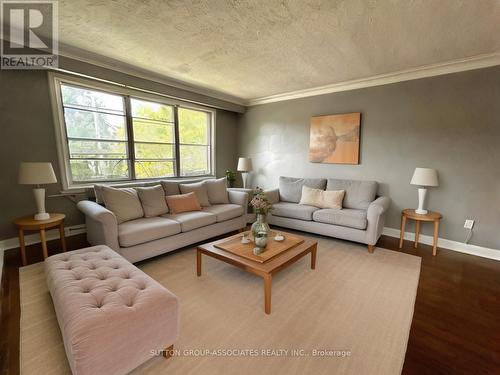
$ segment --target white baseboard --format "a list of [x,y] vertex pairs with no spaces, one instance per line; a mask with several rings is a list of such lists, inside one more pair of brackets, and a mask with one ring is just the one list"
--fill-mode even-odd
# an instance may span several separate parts
[[[10,249],[19,247],[19,241],[18,237],[14,237],[0,241],[0,252]],[[65,236],[67,237],[72,236],[83,233],[86,233],[86,229],[84,224],[73,226],[65,227]],[[37,243],[40,243],[40,237],[38,232],[34,232],[28,235],[25,235],[25,242],[26,246]],[[47,237],[47,241],[59,238],[59,229],[51,229],[46,232]]]
[[[438,247],[450,250],[468,254],[500,261],[500,250],[492,249],[451,240],[440,238],[438,238]],[[384,227],[383,234],[392,237],[400,238],[400,230],[394,228]],[[419,238],[419,242],[428,245],[432,245],[434,237],[420,234]],[[414,241],[414,233],[409,232],[405,232],[404,239],[407,240]]]

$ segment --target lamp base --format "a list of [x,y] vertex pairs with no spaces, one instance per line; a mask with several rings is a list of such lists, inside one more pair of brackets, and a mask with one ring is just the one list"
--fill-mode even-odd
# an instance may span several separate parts
[[248,172],[242,172],[243,188],[245,188],[246,190],[247,186]]
[[46,220],[50,219],[50,214],[48,213],[38,213],[34,215],[34,220]]
[[428,213],[429,212],[425,209],[424,209],[426,202],[426,197],[427,189],[425,188],[419,188],[418,191],[418,199],[419,197],[418,203],[418,207],[415,211],[416,214],[420,214],[424,215]]

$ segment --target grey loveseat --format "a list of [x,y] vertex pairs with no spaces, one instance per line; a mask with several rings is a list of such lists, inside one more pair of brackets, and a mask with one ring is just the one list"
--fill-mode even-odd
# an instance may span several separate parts
[[[242,192],[227,190],[227,204],[210,204],[201,210],[174,214],[167,214],[151,217],[143,217],[119,223],[115,214],[104,206],[99,192],[99,188],[97,184],[95,188],[97,202],[86,200],[80,201],[77,205],[80,211],[84,213],[86,220],[87,240],[92,245],[106,245],[117,252],[131,262],[136,262],[149,258],[233,231],[245,228],[248,199],[248,194]],[[173,195],[180,194],[179,183],[172,181],[163,181],[162,184],[165,190],[165,195]],[[117,187],[131,187],[131,185],[122,185]],[[139,185],[144,186],[153,185],[153,183]]]
[[[369,252],[373,252],[374,246],[378,240],[383,230],[385,214],[390,205],[390,197],[377,197],[378,184],[374,181],[365,181],[334,179],[279,177],[279,189],[267,190],[266,193],[273,204],[273,209],[268,219],[269,224],[367,244]],[[299,204],[303,185],[313,188],[325,190],[346,190],[341,209],[322,209],[311,206]]]

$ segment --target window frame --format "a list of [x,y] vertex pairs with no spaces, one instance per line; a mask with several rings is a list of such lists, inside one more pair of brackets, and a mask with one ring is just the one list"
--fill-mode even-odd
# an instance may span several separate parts
[[[158,93],[149,92],[102,80],[68,76],[59,73],[49,72],[48,76],[49,82],[50,97],[52,106],[56,138],[58,159],[61,172],[61,180],[63,187],[63,191],[70,191],[81,190],[91,187],[96,183],[113,185],[127,183],[143,183],[162,180],[173,180],[200,179],[214,177],[216,168],[215,162],[216,148],[216,109],[183,101]],[[127,148],[129,171],[129,177],[122,179],[105,180],[73,181],[70,163],[69,143],[64,115],[64,106],[60,89],[63,84],[121,96],[123,97],[127,135]],[[131,108],[131,99],[136,99],[174,107],[174,177],[136,178],[134,173],[135,153],[135,140],[133,136],[133,118]],[[196,175],[180,176],[180,146],[178,108],[183,108],[206,112],[208,115],[210,159],[208,163],[209,173],[204,175]]]

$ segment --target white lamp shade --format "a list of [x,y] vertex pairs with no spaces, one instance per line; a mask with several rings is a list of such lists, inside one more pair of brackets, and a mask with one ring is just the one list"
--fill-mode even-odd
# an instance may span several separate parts
[[410,184],[414,185],[423,186],[439,186],[438,177],[437,171],[435,169],[427,168],[416,168],[412,178]]
[[57,179],[53,169],[51,163],[47,162],[24,162],[20,164],[18,182],[20,184],[35,185],[56,183]]
[[251,158],[246,158],[240,157],[238,163],[237,170],[241,172],[249,172],[253,170],[253,167]]

